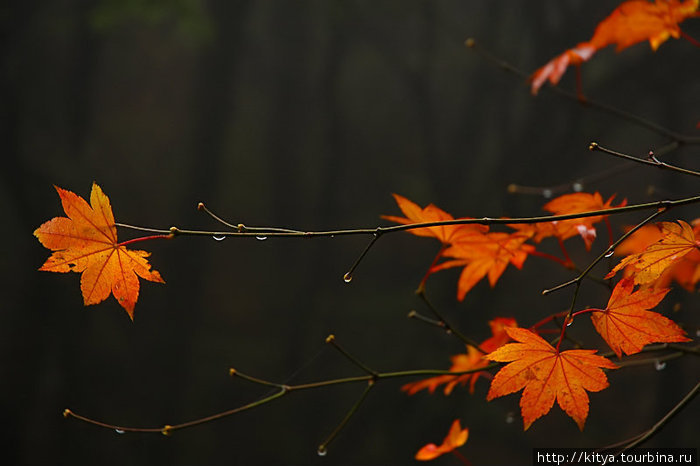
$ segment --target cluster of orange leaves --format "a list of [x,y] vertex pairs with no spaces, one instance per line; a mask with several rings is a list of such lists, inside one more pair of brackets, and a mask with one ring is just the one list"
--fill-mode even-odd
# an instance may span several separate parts
[[629,0],[619,5],[609,16],[599,23],[591,39],[565,51],[534,72],[530,79],[532,93],[536,94],[542,85],[547,81],[554,85],[558,83],[569,65],[580,66],[583,62],[587,61],[599,50],[610,45],[616,45],[617,52],[643,41],[649,41],[651,47],[654,51],[670,37],[679,38],[682,34],[679,24],[688,18],[699,16],[698,10],[699,0],[656,0],[652,2],[645,0]]
[[[538,335],[536,328],[519,328],[513,318],[496,318],[490,322],[492,336],[477,347],[467,346],[467,352],[453,356],[450,371],[457,375],[443,375],[403,385],[402,390],[412,395],[424,389],[432,393],[443,384],[446,396],[459,384],[469,384],[471,394],[479,377],[492,378],[488,372],[479,370],[487,367],[490,361],[506,363],[492,379],[487,400],[523,390],[520,406],[525,430],[537,419],[549,412],[555,401],[583,429],[588,413],[589,401],[587,393],[600,391],[609,385],[604,369],[616,369],[616,365],[606,358],[595,354],[597,350],[581,349],[560,351]],[[626,255],[606,278],[611,278],[621,270],[625,275],[616,285],[605,309],[586,309],[572,315],[589,314],[595,328],[618,357],[639,352],[648,343],[690,341],[676,323],[653,310],[669,292],[668,285],[672,279],[690,290],[700,281],[700,219],[691,225],[684,222],[663,222],[642,227],[618,246],[617,253]],[[446,258],[430,268],[429,273],[455,266],[464,266],[458,284],[458,297],[461,301],[479,280],[487,277],[493,287],[509,263],[521,269],[527,256],[537,253],[534,245],[548,237],[555,237],[560,243],[579,235],[589,250],[596,235],[595,224],[608,220],[603,214],[563,220],[509,225],[513,232],[491,232],[487,226],[473,223],[426,227],[407,230],[416,235],[437,238],[442,244],[437,260]],[[608,209],[624,205],[613,206],[611,197],[605,202],[599,193],[575,193],[561,196],[546,204],[543,209],[555,215],[580,214]],[[383,218],[402,224],[422,223],[455,220],[450,214],[431,204],[424,208],[395,193],[394,198],[405,217],[387,216]],[[465,217],[468,222],[476,221]]]

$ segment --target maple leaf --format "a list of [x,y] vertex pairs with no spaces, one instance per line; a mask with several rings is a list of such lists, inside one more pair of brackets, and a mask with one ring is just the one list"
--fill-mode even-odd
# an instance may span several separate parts
[[536,249],[531,245],[525,243],[530,236],[517,233],[490,232],[490,233],[457,238],[444,252],[443,256],[452,258],[431,268],[430,273],[453,267],[464,267],[459,279],[457,296],[461,302],[467,294],[481,279],[488,276],[490,287],[494,286],[509,264],[513,265],[518,269],[522,268],[528,254]]
[[489,360],[509,363],[494,376],[487,397],[487,401],[524,389],[520,402],[525,431],[535,420],[548,413],[556,400],[561,407],[577,424],[582,431],[590,408],[587,391],[596,392],[609,387],[606,375],[600,368],[614,369],[618,367],[607,359],[595,354],[596,350],[568,350],[560,352],[535,333],[523,328],[505,328],[506,333],[518,343],[510,343],[485,356]]
[[67,217],[56,217],[45,223],[35,230],[34,234],[44,246],[54,252],[38,270],[60,272],[81,272],[81,289],[85,305],[98,304],[112,294],[133,320],[134,307],[138,298],[139,290],[139,281],[137,276],[150,281],[164,283],[159,273],[152,269],[146,258],[151,254],[144,251],[127,249],[124,244],[118,242],[116,228],[111,206],[108,198],[97,184],[93,183],[89,205],[84,199],[70,191],[55,186]]
[[656,307],[670,290],[644,287],[634,291],[634,282],[630,279],[623,279],[615,286],[605,310],[589,309],[592,313],[591,320],[594,326],[618,357],[623,353],[632,354],[638,353],[646,344],[658,342],[680,342],[689,341],[684,332],[676,323],[660,314],[647,310]]
[[[514,224],[509,226],[525,234],[531,235],[534,241],[538,243],[547,237],[553,236],[563,241],[577,235],[583,239],[587,250],[589,251],[597,235],[595,224],[604,220],[607,216],[599,215],[600,216],[585,217],[578,219],[574,219],[533,224]],[[560,196],[545,204],[543,209],[555,215],[567,215],[608,209],[614,207],[620,207],[626,205],[626,199],[616,206],[612,206],[614,195],[604,202],[602,196],[597,192],[592,194],[580,192]]]
[[[406,198],[397,194],[393,194],[397,204],[406,217],[390,216],[383,215],[382,218],[401,224],[410,224],[454,220],[453,216],[432,204],[422,208]],[[464,236],[481,233],[488,231],[488,226],[477,224],[469,224],[465,225],[450,225],[411,229],[407,230],[416,236],[432,237],[436,238],[446,245],[458,238]]]
[[[665,269],[657,279],[646,285],[658,288],[667,288],[671,281],[675,281],[688,291],[693,292],[700,279],[700,251],[696,248]],[[665,234],[661,224],[649,224],[644,226],[636,231],[615,249],[615,255],[629,255],[641,253],[648,247],[662,239]],[[700,234],[700,219],[696,219],[691,222],[696,239]],[[625,268],[625,276],[633,275],[635,267],[629,266]]]
[[609,16],[599,23],[590,41],[581,43],[556,57],[533,73],[530,79],[532,94],[536,94],[545,81],[549,80],[555,86],[559,81],[569,65],[579,65],[588,60],[599,50],[609,45],[615,45],[618,52],[632,45],[647,40],[654,51],[670,37],[679,38],[681,34],[679,23],[690,17],[696,16],[700,0],[658,0],[651,2],[644,0],[629,0],[619,5]]
[[612,278],[619,270],[629,267],[635,284],[650,284],[659,278],[668,268],[677,263],[686,255],[697,250],[700,246],[692,226],[681,220],[677,222],[662,222],[658,224],[662,238],[647,247],[641,252],[627,256],[607,274],[606,278]]
[[437,458],[443,454],[448,453],[465,444],[468,438],[468,428],[462,429],[461,424],[459,419],[456,419],[452,424],[449,431],[442,444],[438,446],[433,443],[428,444],[424,446],[416,453],[415,458],[416,460],[427,461]]
[[[444,394],[449,395],[458,384],[465,385],[469,383],[469,392],[473,394],[475,384],[479,377],[492,377],[485,370],[457,376],[449,375],[442,375],[406,384],[400,388],[410,396],[426,388],[432,394],[441,385],[445,384]],[[489,321],[492,336],[480,344],[480,348],[487,352],[491,352],[506,343],[510,338],[505,331],[506,327],[517,327],[516,319],[500,317]],[[483,358],[483,354],[472,346],[467,346],[467,354],[458,354],[451,357],[452,365],[449,370],[453,372],[462,372],[477,369],[488,366],[488,361]]]

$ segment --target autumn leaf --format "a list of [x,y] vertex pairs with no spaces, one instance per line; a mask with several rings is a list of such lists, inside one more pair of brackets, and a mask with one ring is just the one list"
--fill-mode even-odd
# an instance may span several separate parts
[[670,37],[677,38],[681,37],[680,23],[689,17],[698,16],[699,0],[658,0],[651,2],[644,0],[629,0],[619,5],[609,16],[599,23],[590,41],[584,42],[556,57],[533,73],[530,79],[532,94],[536,94],[547,79],[551,84],[556,85],[569,65],[579,65],[588,60],[599,50],[610,45],[615,45],[618,52],[632,45],[647,40],[654,51]]
[[[410,396],[426,388],[431,394],[441,385],[445,384],[444,394],[449,395],[458,384],[465,385],[469,382],[469,392],[473,394],[475,384],[479,377],[491,377],[490,373],[482,371],[455,376],[451,375],[442,375],[406,384],[400,388]],[[490,353],[511,339],[505,331],[505,327],[513,327],[517,326],[515,319],[499,317],[490,321],[492,336],[478,346],[483,350]],[[474,370],[485,367],[489,364],[481,352],[472,346],[468,346],[466,354],[458,354],[451,357],[452,365],[449,370],[453,372],[461,372]]]
[[462,429],[461,424],[459,419],[456,419],[452,424],[449,431],[442,444],[438,446],[433,443],[427,444],[420,449],[415,456],[415,460],[427,461],[432,460],[446,453],[449,453],[465,444],[468,438],[468,428]]
[[620,357],[624,351],[627,355],[638,353],[646,344],[653,343],[689,341],[682,329],[671,320],[658,313],[647,310],[657,306],[670,290],[661,290],[649,287],[643,287],[634,292],[634,282],[630,279],[622,279],[615,287],[609,300],[607,308],[603,310],[592,309],[591,319],[597,331],[605,340],[613,351]]
[[[397,194],[393,194],[397,204],[406,217],[390,216],[382,216],[384,219],[401,224],[408,224],[432,222],[455,220],[453,216],[432,204],[422,208],[406,198]],[[446,245],[460,237],[482,233],[488,231],[488,227],[484,225],[474,224],[469,224],[465,225],[450,225],[421,228],[417,228],[409,230],[412,234],[420,236],[437,238],[441,242]]]
[[[607,216],[599,215],[560,221],[547,222],[532,224],[514,224],[509,226],[525,234],[531,235],[534,241],[538,243],[545,238],[553,236],[563,241],[578,235],[583,239],[586,249],[589,250],[598,234],[594,225],[604,220]],[[614,207],[620,207],[626,205],[626,199],[616,206],[612,205],[614,194],[606,202],[598,192],[592,194],[580,192],[560,196],[545,204],[543,209],[555,215],[569,215],[608,209]]]
[[472,288],[483,278],[488,277],[490,287],[494,286],[509,264],[513,265],[518,269],[522,268],[527,256],[535,250],[533,246],[525,243],[529,237],[523,234],[513,233],[492,232],[478,235],[472,235],[458,238],[442,254],[449,259],[431,268],[431,273],[441,270],[454,267],[464,267],[459,277],[457,297],[461,301]]
[[692,226],[681,220],[677,222],[662,222],[658,224],[661,232],[661,239],[653,243],[640,253],[628,255],[605,277],[610,278],[620,270],[629,267],[635,284],[649,285],[660,277],[668,268],[677,263],[686,255],[697,250],[700,245],[696,237]]
[[[697,247],[666,268],[656,280],[647,284],[659,289],[669,287],[671,282],[675,281],[688,291],[693,292],[700,279],[700,251]],[[640,228],[618,246],[615,250],[615,255],[629,255],[641,253],[648,247],[662,239],[666,235],[661,224],[649,224]],[[700,234],[700,219],[696,219],[691,222],[696,239]],[[627,266],[625,270],[625,277],[634,273],[634,266]]]
[[70,191],[55,186],[67,217],[56,217],[45,223],[35,230],[34,234],[44,246],[54,252],[38,270],[56,272],[81,272],[81,289],[85,305],[98,304],[112,294],[133,320],[134,307],[139,295],[139,277],[151,281],[165,283],[159,273],[152,269],[146,258],[151,254],[144,251],[127,249],[124,243],[118,243],[115,223],[109,199],[95,182],[91,190],[90,205],[82,198]]
[[518,343],[508,343],[485,357],[491,361],[510,362],[494,376],[487,397],[487,401],[524,389],[520,404],[525,430],[529,428],[536,419],[548,413],[556,400],[561,408],[583,429],[589,410],[589,402],[587,391],[596,392],[609,387],[606,375],[600,368],[614,369],[618,367],[604,357],[595,355],[596,350],[568,350],[560,352],[539,336],[529,330],[520,328],[505,328],[506,333]]

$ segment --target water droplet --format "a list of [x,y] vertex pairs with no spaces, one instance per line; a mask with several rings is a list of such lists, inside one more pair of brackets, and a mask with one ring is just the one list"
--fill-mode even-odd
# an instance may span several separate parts
[[506,424],[512,424],[515,420],[515,416],[513,412],[508,412],[505,417],[505,420]]
[[696,330],[696,336],[699,337],[700,337],[700,329]]
[[227,236],[221,236],[213,235],[212,238],[216,241],[222,241],[227,238],[225,237]]
[[654,363],[654,368],[658,371],[664,370],[665,369],[667,364],[665,363],[667,362],[663,361],[656,360]]
[[256,236],[256,239],[260,241],[263,241],[267,239],[267,236]]
[[612,257],[614,254],[614,249],[609,251],[603,256],[606,258]]
[[328,451],[325,445],[321,445],[318,447],[317,454],[320,456],[326,456]]
[[544,189],[542,192],[543,197],[547,199],[551,198],[553,194],[551,189]]
[[573,191],[577,192],[581,192],[583,189],[583,184],[579,182],[576,182],[572,184]]
[[350,272],[349,272],[345,274],[344,273],[343,279],[345,283],[349,283],[351,282],[353,277],[352,276]]
[[573,319],[571,319],[566,323],[566,327],[570,327],[573,323]]
[[115,432],[120,435],[125,433],[125,430],[117,428],[116,430],[115,428]]

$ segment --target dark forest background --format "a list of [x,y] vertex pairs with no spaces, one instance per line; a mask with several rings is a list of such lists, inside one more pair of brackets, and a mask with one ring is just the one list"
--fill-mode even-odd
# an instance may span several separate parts
[[[341,278],[368,240],[357,237],[312,240],[183,238],[146,245],[167,285],[143,283],[133,324],[113,298],[95,307],[83,308],[78,276],[36,272],[48,254],[31,234],[38,225],[62,212],[54,184],[88,197],[93,180],[110,196],[117,221],[158,228],[219,228],[195,207],[201,201],[230,222],[312,229],[380,226],[380,214],[397,214],[392,191],[424,205],[431,202],[458,216],[524,216],[542,213],[543,196],[510,194],[507,185],[553,186],[603,172],[622,163],[586,149],[591,140],[640,156],[668,141],[660,135],[546,92],[532,98],[525,84],[464,48],[467,36],[528,73],[592,34],[596,24],[617,6],[618,1],[441,1],[67,0],[9,2],[1,7],[0,78],[3,165],[0,176],[2,300],[1,349],[2,456],[11,464],[409,464],[420,445],[441,440],[457,416],[472,432],[462,452],[475,464],[529,464],[532,446],[600,446],[627,438],[651,426],[697,382],[697,360],[677,359],[660,372],[650,365],[610,373],[610,389],[591,395],[590,415],[583,434],[558,407],[523,433],[516,395],[485,403],[488,382],[479,380],[474,396],[459,388],[450,396],[406,395],[398,390],[407,380],[382,382],[322,459],[315,450],[362,392],[361,384],[300,393],[254,410],[171,436],[119,434],[61,417],[64,408],[116,424],[150,427],[174,424],[248,403],[268,391],[228,376],[229,366],[269,380],[297,383],[362,373],[323,342],[329,333],[366,364],[379,371],[449,367],[449,355],[464,351],[458,340],[406,317],[410,309],[426,311],[413,292],[437,249],[438,243],[406,234],[385,236],[365,259],[348,286]],[[583,67],[585,94],[683,133],[696,134],[700,111],[700,50],[685,41],[671,40],[653,54],[645,43],[618,54],[607,48]],[[508,270],[493,290],[481,282],[461,304],[455,300],[457,271],[442,272],[428,281],[428,296],[466,333],[480,341],[488,337],[488,319],[512,315],[525,326],[570,305],[570,292],[541,297],[541,290],[571,277],[569,273],[539,258],[528,258],[523,271]],[[696,181],[671,173],[630,166],[583,188],[639,202],[698,194]],[[699,446],[698,402],[681,413],[649,446]],[[676,320],[697,322],[697,297],[674,290],[663,309],[680,304]],[[686,146],[666,156],[668,161],[698,169],[698,147]],[[605,288],[586,284],[578,303],[603,307],[608,297]],[[571,331],[604,350],[605,345],[584,321]],[[589,258],[578,239],[571,239],[572,254],[584,265]],[[641,220],[643,213],[615,219],[616,228]],[[700,38],[700,20],[686,21],[687,33]],[[698,218],[693,206],[665,218]],[[602,234],[592,249],[597,254],[608,242]],[[562,86],[573,88],[573,72],[567,73]],[[137,235],[120,229],[120,239]],[[435,464],[455,464],[448,456]]]

